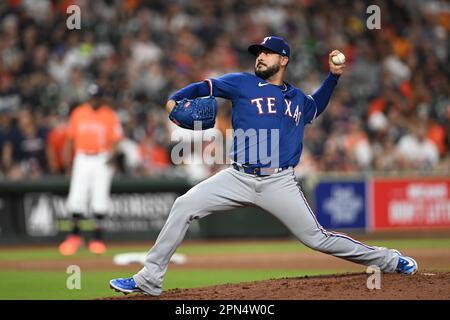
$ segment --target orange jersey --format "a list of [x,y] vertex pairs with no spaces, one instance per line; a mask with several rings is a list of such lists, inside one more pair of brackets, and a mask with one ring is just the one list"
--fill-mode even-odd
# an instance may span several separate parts
[[73,139],[75,152],[90,153],[98,153],[111,151],[114,143],[118,141],[123,137],[123,133],[121,125],[114,111],[106,105],[101,106],[98,110],[94,110],[88,102],[77,107],[73,112],[69,119],[68,138]]
[[170,164],[170,158],[166,151],[163,147],[156,145],[156,144],[150,147],[144,143],[140,143],[139,148],[141,157],[144,167],[148,168],[152,167],[156,169],[163,169],[167,168]]
[[64,168],[64,160],[63,162],[64,154],[64,146],[66,142],[67,138],[67,125],[60,125],[50,130],[48,137],[48,141],[47,143],[52,153],[53,152],[56,169],[59,171]]

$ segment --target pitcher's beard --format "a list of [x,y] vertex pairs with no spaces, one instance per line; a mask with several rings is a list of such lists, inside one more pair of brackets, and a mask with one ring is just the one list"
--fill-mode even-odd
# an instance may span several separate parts
[[270,67],[263,71],[262,70],[258,70],[255,66],[255,74],[259,77],[265,80],[269,78],[275,74],[280,70],[280,66],[281,65],[277,64]]

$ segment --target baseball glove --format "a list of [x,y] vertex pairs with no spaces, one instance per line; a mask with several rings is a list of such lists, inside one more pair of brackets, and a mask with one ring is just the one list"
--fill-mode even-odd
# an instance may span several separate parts
[[[205,130],[214,127],[217,113],[217,102],[214,96],[191,99],[183,99],[176,102],[176,104],[169,115],[169,119],[180,127],[193,130]],[[194,127],[194,122],[200,122],[200,124],[197,123]]]

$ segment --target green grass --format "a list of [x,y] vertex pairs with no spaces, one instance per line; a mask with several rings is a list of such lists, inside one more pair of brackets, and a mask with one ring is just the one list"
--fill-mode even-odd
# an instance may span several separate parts
[[444,238],[440,239],[411,239],[391,240],[387,240],[367,241],[368,245],[385,246],[383,247],[402,249],[414,249],[433,248],[446,249],[450,248],[450,238]]
[[[245,253],[249,252],[258,253],[284,252],[284,253],[305,251],[310,250],[296,241],[288,241],[276,243],[264,242],[234,242],[230,241],[230,243],[203,243],[201,244],[191,243],[183,244],[176,252],[191,255],[198,255],[209,254],[207,255],[234,253]],[[9,249],[5,250],[0,249],[0,261],[41,260],[62,260],[67,258],[60,255],[55,244],[55,248],[23,249],[18,249],[13,251]],[[105,256],[113,257],[116,254],[127,252],[145,252],[149,250],[151,246],[140,245],[138,246],[134,245],[126,246],[122,245],[119,247],[110,246]],[[87,249],[83,248],[76,253],[73,257],[78,258],[91,258],[92,254]]]
[[[189,255],[208,255],[234,253],[244,253],[248,252],[257,253],[271,253],[275,252],[282,253],[302,252],[312,250],[294,240],[289,241],[275,242],[259,242],[255,241],[249,242],[241,242],[217,243],[213,242],[200,244],[187,242],[178,248],[177,252]],[[22,249],[13,250],[9,249],[0,249],[0,261],[46,260],[62,260],[67,258],[60,255],[56,246],[53,248],[44,248]],[[450,248],[450,238],[445,238],[441,239],[412,239],[390,240],[371,240],[366,242],[366,244],[399,249],[446,248]],[[126,246],[122,245],[118,247],[110,246],[105,256],[112,257],[116,254],[127,252],[145,252],[149,250],[151,246],[141,245],[134,245]],[[92,258],[91,254],[87,249],[82,249],[72,258]]]
[[[66,288],[66,282],[69,276],[64,270],[58,271],[4,271],[0,269],[0,299],[89,299],[117,295],[107,287],[109,280],[118,277],[131,276],[127,272],[119,271],[83,271],[81,277],[81,290],[70,290]],[[245,269],[241,270],[221,269],[192,270],[174,269],[167,272],[163,289],[202,287],[217,284],[261,280],[265,279],[336,273],[336,270],[287,270],[275,269],[269,270]],[[176,251],[190,256],[197,255],[207,255],[241,253],[302,252],[311,250],[293,240],[274,242],[265,241],[221,242],[206,242],[202,243],[186,242]],[[92,258],[92,254],[83,248],[75,256],[68,258],[60,255],[55,247],[42,247],[10,249],[0,249],[0,261],[22,261],[26,260],[47,261]],[[400,250],[411,249],[424,249],[431,248],[450,249],[450,238],[442,239],[416,239],[380,240],[366,241],[370,245],[383,246]],[[146,245],[122,245],[118,246],[110,245],[105,256],[112,258],[115,254],[127,252],[146,252],[150,247]]]
[[[58,251],[57,245],[53,248],[45,248],[23,249],[18,249],[13,251],[9,249],[4,250],[0,249],[0,261],[17,261],[32,260],[36,261],[49,260],[63,260],[68,258],[61,255]],[[105,256],[108,257],[112,257],[116,254],[127,252],[144,252],[148,251],[149,247],[147,246],[136,246],[116,247],[110,246]],[[74,255],[70,259],[77,258],[92,258],[92,254],[86,248],[82,248]]]
[[[49,300],[85,299],[89,299],[112,296],[120,296],[122,295],[109,289],[109,279],[127,276],[124,272],[111,272],[89,271],[81,273],[81,288],[71,290],[67,289],[66,284],[67,280],[70,275],[64,272],[0,271],[0,300],[11,300],[18,299],[23,300],[34,299]],[[282,270],[276,269],[274,270],[174,270],[167,272],[165,280],[164,289],[204,287],[217,284],[232,283],[290,277],[297,277],[306,275],[331,274],[337,272],[332,270]]]
[[[279,242],[264,242],[260,243],[256,242],[250,242],[222,244],[198,245],[182,245],[176,252],[187,254],[215,254],[238,253],[244,253],[248,252],[259,253],[268,253],[277,252],[282,253],[303,252],[312,250],[295,240],[289,240],[291,241]],[[442,239],[412,239],[390,240],[372,240],[364,242],[370,245],[377,246],[382,246],[390,248],[405,249],[438,248],[450,248],[450,238],[444,238]]]

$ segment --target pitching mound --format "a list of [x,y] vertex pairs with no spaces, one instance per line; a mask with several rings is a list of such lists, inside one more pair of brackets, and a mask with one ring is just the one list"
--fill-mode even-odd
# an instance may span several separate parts
[[[380,289],[368,290],[367,285],[369,274],[361,273],[356,273],[324,276],[289,278],[234,284],[229,284],[189,289],[176,289],[165,292],[159,297],[153,297],[140,294],[102,298],[106,299],[158,300],[279,300],[309,300],[313,299],[362,300],[380,299],[395,300],[446,300],[450,299],[450,272],[422,271],[412,276],[407,276],[396,274],[381,274],[380,283]],[[376,285],[375,280],[371,284]]]

